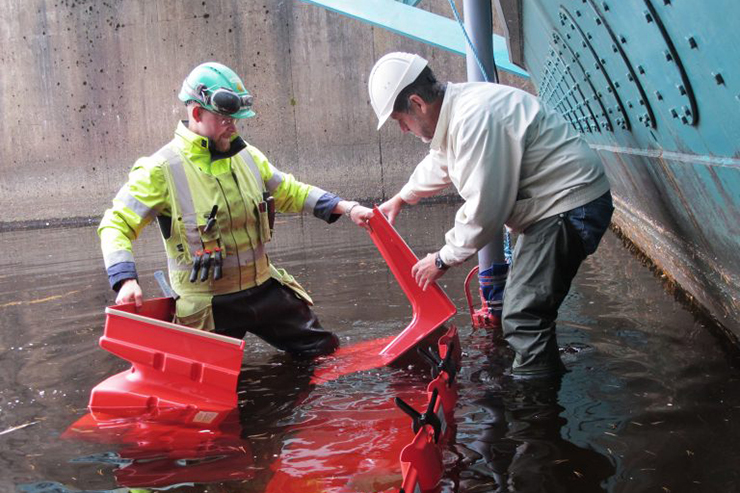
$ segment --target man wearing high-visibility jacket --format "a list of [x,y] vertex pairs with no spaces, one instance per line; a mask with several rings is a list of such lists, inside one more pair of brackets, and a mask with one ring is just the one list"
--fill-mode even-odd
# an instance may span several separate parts
[[142,303],[142,291],[139,285],[132,250],[132,242],[146,225],[157,219],[166,247],[170,283],[179,297],[176,304],[176,322],[241,339],[248,330],[276,347],[297,356],[313,356],[330,353],[338,347],[338,337],[322,328],[309,305],[313,303],[305,290],[286,272],[273,266],[266,255],[265,244],[271,240],[274,212],[309,212],[331,224],[343,214],[362,227],[372,214],[371,210],[313,186],[299,182],[292,175],[277,170],[258,149],[246,143],[237,133],[235,120],[254,116],[251,96],[236,73],[222,64],[211,62],[197,66],[183,82],[179,97],[186,105],[189,120],[177,124],[173,140],[152,155],[136,161],[125,184],[114,198],[112,207],[106,211],[98,230],[111,287],[118,292],[116,303]]

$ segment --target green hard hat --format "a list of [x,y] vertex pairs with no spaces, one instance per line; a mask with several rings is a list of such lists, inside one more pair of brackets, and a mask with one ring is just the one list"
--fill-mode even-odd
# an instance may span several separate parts
[[196,101],[202,106],[210,111],[240,119],[254,117],[255,113],[251,110],[252,102],[252,97],[245,88],[243,82],[234,71],[222,64],[215,62],[206,62],[193,69],[183,82],[178,98],[186,104],[190,101]]

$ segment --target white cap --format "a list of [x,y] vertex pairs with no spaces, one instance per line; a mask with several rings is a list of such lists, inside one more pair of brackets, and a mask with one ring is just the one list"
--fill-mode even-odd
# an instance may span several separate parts
[[378,129],[385,123],[392,112],[397,96],[410,84],[416,79],[429,62],[418,55],[401,52],[392,52],[384,56],[376,62],[370,74],[368,83],[369,93],[371,104],[379,120]]

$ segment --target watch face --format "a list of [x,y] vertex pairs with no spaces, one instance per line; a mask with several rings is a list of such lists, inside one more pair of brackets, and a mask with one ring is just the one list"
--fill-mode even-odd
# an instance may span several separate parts
[[438,269],[444,269],[446,266],[439,255],[438,254],[435,258],[435,264]]

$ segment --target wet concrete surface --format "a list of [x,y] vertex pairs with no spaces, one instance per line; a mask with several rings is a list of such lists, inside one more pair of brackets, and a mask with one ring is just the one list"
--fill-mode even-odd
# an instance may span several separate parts
[[[628,253],[616,236],[608,232],[598,252],[583,265],[559,315],[559,340],[569,372],[558,382],[513,381],[506,373],[512,356],[497,334],[471,330],[461,283],[473,263],[449,271],[440,283],[460,310],[453,322],[459,327],[464,354],[456,414],[457,435],[445,452],[446,471],[441,491],[666,492],[731,492],[740,490],[740,392],[737,366],[709,329],[664,291],[659,279]],[[103,308],[114,301],[105,277],[94,228],[5,232],[0,238],[6,264],[0,275],[0,492],[128,491],[124,486],[147,486],[130,479],[135,467],[122,459],[128,454],[153,467],[161,457],[136,455],[137,444],[101,443],[93,437],[60,438],[85,412],[90,389],[107,377],[129,366],[96,346],[104,321]],[[247,350],[239,386],[240,409],[229,439],[244,449],[245,461],[234,460],[221,478],[176,486],[167,491],[206,492],[263,492],[274,473],[270,466],[287,446],[295,446],[297,429],[308,428],[318,409],[334,406],[336,421],[356,435],[349,448],[371,454],[378,432],[369,428],[363,411],[399,395],[423,391],[430,374],[423,361],[351,375],[325,386],[310,386],[311,363],[293,361],[253,336],[247,336]],[[396,334],[408,324],[412,311],[367,235],[344,220],[332,226],[310,217],[283,217],[270,250],[273,261],[296,276],[313,295],[322,325],[337,332],[344,345]],[[408,209],[399,219],[397,228],[418,255],[437,249],[456,207],[436,204]],[[363,475],[348,473],[344,487],[325,491],[376,491],[401,485],[397,456],[378,460]],[[136,244],[135,253],[146,294],[159,296],[152,272],[163,267],[163,249],[155,228],[149,227]],[[168,466],[181,469],[193,464],[181,462]]]

